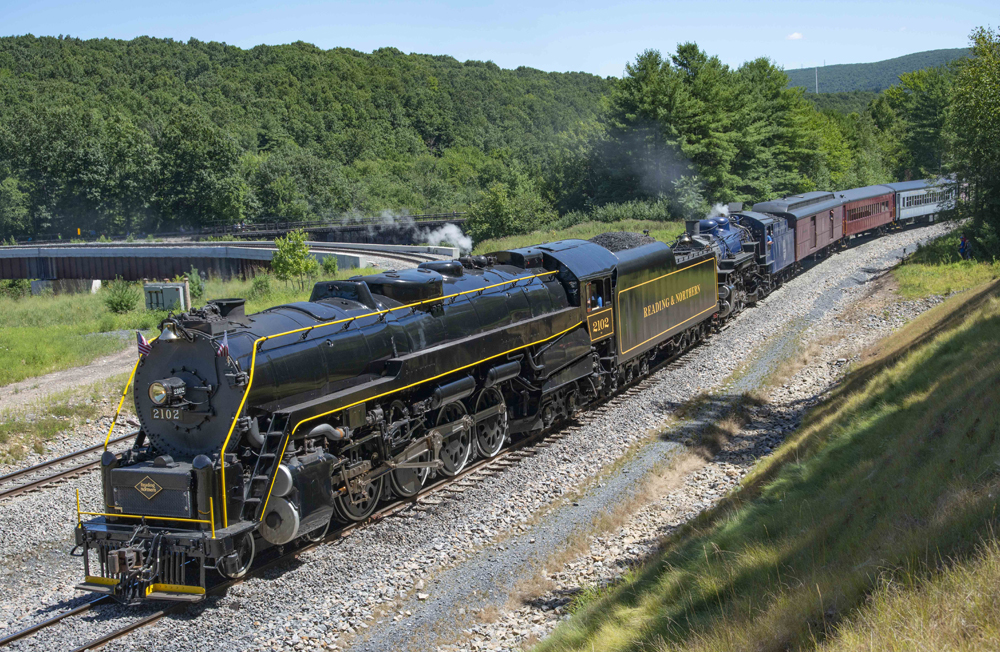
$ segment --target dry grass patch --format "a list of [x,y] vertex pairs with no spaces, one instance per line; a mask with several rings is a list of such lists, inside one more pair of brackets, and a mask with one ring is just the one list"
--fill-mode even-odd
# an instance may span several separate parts
[[500,618],[500,609],[495,605],[489,604],[479,610],[478,615],[479,621],[490,624],[497,622]]
[[822,346],[819,342],[814,340],[799,349],[776,368],[765,380],[765,385],[774,386],[784,384],[804,368],[814,363],[820,356],[822,352]]
[[972,651],[996,649],[1000,638],[1000,547],[995,539],[984,541],[978,552],[970,561],[954,561],[929,577],[913,574],[883,578],[863,609],[840,626],[821,649],[827,652],[900,652],[907,650],[939,650]]
[[[82,426],[87,419],[96,420],[100,418],[113,416],[124,385],[127,380],[127,375],[119,375],[90,385],[53,394],[35,403],[13,410],[0,410],[0,462],[13,463],[23,458],[29,450],[42,455],[46,444],[61,433]],[[133,414],[130,389],[123,406],[120,422]],[[99,443],[96,435],[93,443]]]

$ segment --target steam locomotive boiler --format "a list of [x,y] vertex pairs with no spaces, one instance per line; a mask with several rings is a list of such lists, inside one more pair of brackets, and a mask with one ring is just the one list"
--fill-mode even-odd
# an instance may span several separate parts
[[203,598],[210,569],[230,578],[245,575],[259,550],[323,536],[332,521],[364,521],[382,500],[415,495],[431,474],[455,476],[475,457],[494,457],[512,437],[546,428],[649,372],[651,361],[660,353],[674,354],[707,335],[720,320],[719,261],[709,248],[676,256],[671,248],[655,240],[615,252],[590,241],[568,240],[481,256],[425,263],[416,269],[315,284],[310,300],[246,315],[242,299],[220,300],[163,321],[160,335],[138,362],[131,381],[140,428],[132,447],[123,454],[103,453],[101,509],[81,512],[75,538],[86,572],[78,588],[109,594],[128,604],[157,599],[196,601]]

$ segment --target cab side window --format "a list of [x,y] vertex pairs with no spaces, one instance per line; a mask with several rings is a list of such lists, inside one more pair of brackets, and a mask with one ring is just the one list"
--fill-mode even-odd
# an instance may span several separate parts
[[587,292],[586,297],[587,313],[602,309],[606,306],[610,288],[610,280],[596,280],[587,283]]

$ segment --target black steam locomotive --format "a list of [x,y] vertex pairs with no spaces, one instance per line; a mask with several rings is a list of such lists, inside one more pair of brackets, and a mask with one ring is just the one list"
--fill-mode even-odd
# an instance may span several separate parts
[[694,225],[675,251],[663,243],[637,235],[628,248],[575,239],[456,260],[423,263],[416,269],[315,284],[310,300],[246,315],[242,300],[220,300],[164,321],[162,331],[134,371],[135,409],[142,426],[131,449],[119,456],[107,451],[101,461],[103,509],[82,513],[75,535],[87,576],[79,588],[109,594],[128,604],[155,599],[198,601],[205,593],[207,569],[231,578],[245,574],[259,550],[323,536],[332,520],[359,521],[368,518],[382,499],[414,496],[431,474],[456,475],[475,457],[494,457],[513,436],[543,429],[648,373],[655,356],[676,354],[705,337],[749,301],[762,259],[747,229],[737,230],[727,244]]

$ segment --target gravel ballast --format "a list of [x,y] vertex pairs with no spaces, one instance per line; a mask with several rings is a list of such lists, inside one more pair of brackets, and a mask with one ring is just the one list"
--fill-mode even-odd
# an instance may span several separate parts
[[[809,269],[713,338],[620,397],[592,411],[564,437],[538,450],[537,454],[466,487],[464,491],[374,523],[337,542],[317,548],[264,577],[253,578],[229,592],[107,645],[108,650],[160,649],[167,643],[176,650],[312,649],[343,647],[349,640],[356,650],[421,649],[445,644],[475,623],[473,609],[504,603],[510,590],[560,543],[630,491],[647,471],[684,448],[666,438],[642,447],[611,474],[577,498],[574,494],[665,421],[677,406],[706,391],[734,395],[757,386],[798,347],[808,328],[841,311],[860,297],[863,285],[889,268],[907,247],[942,234],[946,227],[935,225],[864,242]],[[79,486],[87,497],[98,494],[96,473],[69,485],[15,498],[4,505],[3,532],[23,542],[2,551],[8,566],[39,568],[44,580],[10,584],[0,604],[8,628],[19,628],[73,605],[71,585],[81,578],[80,562],[65,555],[72,544],[72,488]],[[148,610],[102,607],[85,617],[79,617],[11,646],[15,649],[65,650],[139,617]],[[45,522],[37,528],[23,526],[29,518]],[[559,497],[574,497],[550,510]],[[721,386],[742,366],[734,381]]]

